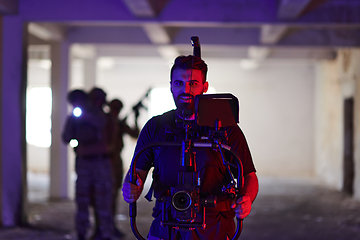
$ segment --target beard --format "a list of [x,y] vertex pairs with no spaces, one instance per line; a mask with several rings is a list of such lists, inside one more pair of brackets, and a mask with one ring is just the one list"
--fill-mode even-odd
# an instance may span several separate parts
[[[176,97],[178,98],[174,98],[175,104],[177,108],[177,110],[180,115],[184,117],[191,116],[194,114],[194,96],[190,94],[181,94]],[[189,102],[185,102],[181,100],[181,97],[190,97],[190,101]]]

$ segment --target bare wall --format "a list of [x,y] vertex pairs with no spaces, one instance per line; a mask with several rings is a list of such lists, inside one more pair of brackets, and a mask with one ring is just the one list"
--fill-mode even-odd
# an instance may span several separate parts
[[219,64],[211,67],[209,80],[218,92],[231,92],[239,98],[240,104],[240,125],[246,136],[259,174],[277,176],[313,176],[314,172],[313,132],[314,126],[314,118],[313,114],[314,100],[314,63],[310,61],[282,61],[271,60],[262,63],[259,68],[251,70],[244,70],[240,68],[238,62]]
[[360,200],[360,104],[360,51],[357,49],[339,49],[338,56],[334,61],[325,61],[320,64],[317,72],[316,97],[316,170],[317,176],[327,185],[335,188],[341,190],[343,185],[344,171],[343,159],[344,153],[344,100],[348,98],[354,98],[354,171],[355,175],[354,180],[354,197]]

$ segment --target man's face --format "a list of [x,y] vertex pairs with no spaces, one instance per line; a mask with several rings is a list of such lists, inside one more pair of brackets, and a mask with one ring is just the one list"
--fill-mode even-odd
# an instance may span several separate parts
[[194,70],[174,69],[172,76],[171,85],[171,91],[173,95],[173,98],[178,109],[185,110],[185,109],[194,110],[194,96],[201,94],[206,93],[208,89],[208,82],[203,83],[203,76],[201,70],[193,69]]

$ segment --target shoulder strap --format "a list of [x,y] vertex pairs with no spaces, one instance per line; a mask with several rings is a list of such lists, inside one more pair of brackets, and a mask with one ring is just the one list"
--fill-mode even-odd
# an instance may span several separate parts
[[[159,136],[159,140],[164,142],[169,140],[172,136],[177,135],[179,130],[176,129],[175,118],[175,111],[173,110],[163,114],[162,117],[157,118],[157,124],[160,125],[160,130],[161,128],[163,132],[161,136]],[[156,177],[158,170],[156,169],[155,168],[152,174],[152,182],[148,192],[145,196],[146,199],[150,202],[152,201],[152,197],[154,189],[156,182]],[[163,152],[164,152],[166,148],[162,148],[160,153],[159,156],[161,156]]]

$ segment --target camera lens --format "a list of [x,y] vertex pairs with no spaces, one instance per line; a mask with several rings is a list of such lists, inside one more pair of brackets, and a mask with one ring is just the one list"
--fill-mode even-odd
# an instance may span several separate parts
[[188,209],[191,205],[192,204],[192,200],[190,195],[188,192],[182,191],[178,191],[180,192],[176,192],[172,197],[172,204],[175,209],[179,211],[184,211]]

